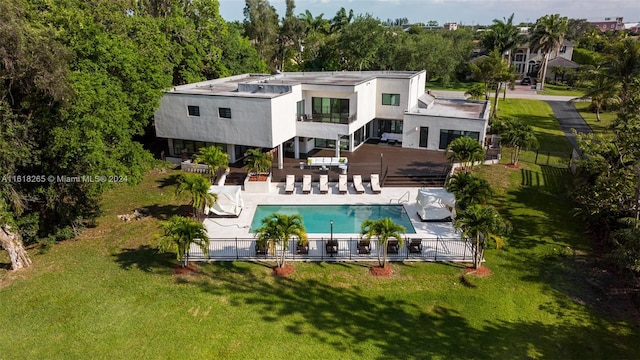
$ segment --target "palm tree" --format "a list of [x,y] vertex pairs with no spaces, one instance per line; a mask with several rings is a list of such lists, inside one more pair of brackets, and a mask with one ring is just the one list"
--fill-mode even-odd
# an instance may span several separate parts
[[211,184],[207,179],[198,174],[192,174],[188,173],[186,174],[182,174],[178,179],[178,186],[176,190],[176,194],[188,193],[191,197],[190,205],[192,205],[194,218],[199,218],[200,214],[206,206],[212,206],[217,200],[217,194],[211,193],[209,191]]
[[618,102],[619,84],[610,81],[610,78],[604,68],[597,66],[597,67],[587,70],[585,75],[586,79],[584,83],[585,95],[581,97],[572,100],[590,100],[590,109],[596,112],[596,121],[601,121],[600,115],[600,111],[607,106],[612,105]]
[[163,234],[159,241],[158,248],[163,252],[175,252],[178,260],[181,261],[181,266],[185,268],[188,264],[188,254],[191,244],[196,244],[205,254],[208,252],[209,240],[206,229],[203,224],[190,218],[174,215],[167,221],[162,223],[161,227]]
[[471,170],[475,162],[484,160],[485,156],[485,151],[478,141],[468,137],[463,136],[455,139],[447,146],[446,153],[453,152],[448,155],[448,159],[453,162],[459,162],[466,173]]
[[220,148],[216,146],[210,146],[208,147],[200,148],[198,154],[196,154],[194,164],[202,163],[209,166],[210,172],[210,180],[212,184],[219,168],[228,168],[229,159],[229,155]]
[[366,241],[370,241],[372,237],[377,237],[378,243],[377,250],[379,265],[384,268],[387,264],[387,247],[389,239],[393,238],[397,240],[400,248],[402,246],[403,242],[402,234],[406,231],[405,227],[395,223],[392,219],[387,217],[388,218],[380,218],[375,220],[367,219],[361,223],[361,234]]
[[489,31],[484,32],[481,41],[484,48],[490,51],[496,49],[502,54],[507,56],[507,64],[511,65],[511,51],[526,41],[525,36],[521,34],[519,28],[513,24],[514,13],[508,19],[504,18],[502,21],[494,18],[493,23],[489,28]]
[[469,173],[457,173],[450,177],[446,187],[447,191],[454,194],[456,198],[456,204],[459,210],[463,210],[472,205],[479,204],[485,204],[488,199],[493,193],[493,192],[489,184],[485,179],[479,178]]
[[513,148],[513,151],[511,155],[511,161],[513,165],[517,165],[522,147],[526,148],[538,146],[538,141],[531,127],[522,121],[516,120],[506,120],[501,123],[499,128],[500,142],[502,145]]
[[[308,241],[306,230],[301,216],[297,214],[289,215],[274,213],[262,219],[262,226],[256,230],[257,244],[268,247],[271,253],[276,255],[277,267],[282,268],[285,264],[285,253],[289,246],[289,241],[292,237],[297,239],[298,243],[305,245]],[[278,245],[282,249],[279,258],[276,253]]]
[[620,98],[623,103],[629,99],[632,85],[640,72],[640,42],[636,39],[628,38],[616,43],[609,49],[609,53],[606,59],[609,75],[611,78],[611,84],[621,84]]
[[485,246],[489,240],[495,240],[497,247],[501,247],[504,242],[500,235],[506,235],[510,230],[510,225],[500,215],[495,208],[489,206],[473,205],[462,211],[457,213],[454,223],[454,228],[461,231],[461,236],[463,241],[470,239],[475,241],[473,260],[473,265],[475,269],[479,268],[484,255]]
[[272,165],[273,157],[272,153],[264,153],[260,148],[253,148],[255,149],[250,149],[245,152],[245,157],[244,162],[247,166],[247,170],[249,174],[255,174],[268,173]]
[[558,14],[551,15],[546,15],[538,19],[534,26],[530,40],[533,49],[542,51],[543,61],[541,68],[541,75],[539,75],[542,90],[544,90],[545,79],[549,57],[550,53],[558,51],[564,40],[564,37],[568,29],[568,21],[567,17],[562,17]]

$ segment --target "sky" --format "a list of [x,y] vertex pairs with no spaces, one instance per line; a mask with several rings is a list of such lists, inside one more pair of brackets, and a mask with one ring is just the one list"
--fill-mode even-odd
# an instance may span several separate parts
[[[382,20],[406,17],[411,23],[435,20],[442,24],[446,22],[457,22],[464,25],[489,25],[493,19],[507,18],[514,12],[514,23],[531,22],[544,15],[557,13],[570,18],[596,20],[606,17],[624,17],[624,22],[640,22],[640,0],[296,0],[296,15],[308,10],[315,16],[324,13],[324,18],[331,19],[341,7],[354,10],[354,14],[363,14],[368,13]],[[228,21],[243,20],[244,0],[219,0],[221,16]],[[270,4],[275,7],[279,16],[283,18],[285,11],[285,0],[269,0]]]

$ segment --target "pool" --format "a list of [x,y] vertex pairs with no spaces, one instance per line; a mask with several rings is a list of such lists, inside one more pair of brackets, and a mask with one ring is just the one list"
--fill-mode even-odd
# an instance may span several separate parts
[[334,221],[333,230],[334,233],[344,233],[353,234],[360,233],[361,229],[361,223],[366,219],[376,219],[385,217],[389,217],[396,223],[405,227],[407,233],[412,234],[416,233],[410,219],[402,205],[258,205],[251,224],[251,232],[255,232],[255,230],[261,226],[262,219],[273,213],[278,213],[290,215],[297,214],[301,215],[308,234],[329,233],[331,231],[330,220]]

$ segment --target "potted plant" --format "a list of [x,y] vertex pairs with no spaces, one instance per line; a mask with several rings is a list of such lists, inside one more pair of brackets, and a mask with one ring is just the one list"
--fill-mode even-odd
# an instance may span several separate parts
[[270,169],[272,165],[273,157],[272,153],[266,153],[257,148],[255,149],[251,149],[246,152],[244,162],[247,167],[247,172],[248,174],[244,184],[244,190],[247,192],[262,193],[266,193],[270,192],[271,186],[271,176]]

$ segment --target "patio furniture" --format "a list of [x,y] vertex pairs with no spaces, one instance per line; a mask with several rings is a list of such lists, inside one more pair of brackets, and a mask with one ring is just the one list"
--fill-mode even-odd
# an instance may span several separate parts
[[357,193],[361,194],[365,192],[365,189],[362,182],[362,178],[361,175],[354,175],[353,178],[353,184],[355,189]]
[[387,254],[398,254],[399,252],[399,244],[398,240],[388,240],[387,245]]
[[378,194],[381,193],[381,190],[379,178],[379,174],[371,174],[371,179],[370,183],[371,189],[374,194]]
[[324,194],[328,193],[329,188],[328,183],[328,175],[324,174],[325,175],[320,175],[319,186],[320,193]]
[[358,242],[357,246],[358,254],[365,255],[369,255],[371,252],[370,243],[371,242],[362,240]]
[[256,255],[257,256],[266,256],[268,252],[268,248],[267,248],[266,244],[262,244],[256,243],[255,247]]
[[345,167],[348,163],[348,159],[344,157],[308,157],[307,160],[307,165],[310,167],[316,167],[327,168],[332,166],[336,166],[340,167],[341,166]]
[[285,193],[287,194],[291,194],[294,192],[295,188],[295,176],[293,175],[288,175],[286,176]]
[[348,190],[347,185],[347,175],[345,175],[341,174],[340,176],[339,174],[338,188],[340,193],[342,194],[346,194]]
[[308,255],[309,251],[309,247],[308,244],[304,245],[299,243],[297,243],[296,248],[296,253],[299,255]]
[[338,241],[336,240],[328,240],[325,247],[326,249],[326,253],[333,257],[333,255],[338,253]]
[[402,142],[402,134],[390,133],[382,133],[381,135],[381,139],[380,139],[382,142],[389,141],[390,144],[392,140],[394,142]]
[[408,247],[409,251],[409,253],[417,254],[421,254],[422,252],[422,240],[420,239],[411,239],[411,241]]
[[305,194],[309,194],[311,191],[311,175],[303,175],[302,192]]

